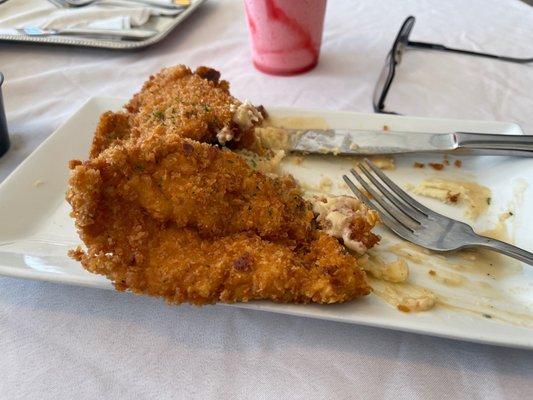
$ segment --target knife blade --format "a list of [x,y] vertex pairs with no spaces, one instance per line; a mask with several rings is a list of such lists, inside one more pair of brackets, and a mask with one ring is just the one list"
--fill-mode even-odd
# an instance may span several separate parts
[[521,135],[510,135],[486,134],[463,132],[443,133],[408,132],[392,131],[352,130],[330,129],[326,130],[320,129],[285,129],[288,133],[287,150],[295,152],[348,155],[367,155],[417,153],[445,153],[452,152],[460,154],[533,156],[533,136]]

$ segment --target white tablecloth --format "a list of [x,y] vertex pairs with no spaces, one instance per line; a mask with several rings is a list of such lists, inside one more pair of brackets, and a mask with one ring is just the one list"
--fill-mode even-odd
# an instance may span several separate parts
[[[168,306],[159,300],[118,293],[0,277],[0,399],[141,399],[312,398],[419,399],[435,398],[478,399],[524,399],[533,397],[533,352],[473,344],[378,329],[215,306],[201,308]],[[329,1],[320,65],[313,72],[285,79],[261,74],[251,66],[241,1],[210,1],[163,42],[145,51],[126,53],[28,45],[0,44],[0,70],[5,74],[4,95],[13,148],[0,162],[0,181],[91,96],[130,96],[149,75],[163,66],[180,63],[215,66],[231,81],[233,94],[259,104],[371,111],[371,94],[384,58],[403,19],[411,13],[418,18],[412,38],[466,48],[520,56],[533,56],[533,9],[517,0],[423,1]],[[389,108],[414,115],[516,121],[533,134],[533,67],[432,52],[412,51],[405,56],[391,91]]]

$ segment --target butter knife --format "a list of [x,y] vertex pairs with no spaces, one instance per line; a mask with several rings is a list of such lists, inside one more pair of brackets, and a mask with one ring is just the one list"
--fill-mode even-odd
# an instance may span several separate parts
[[40,36],[54,36],[58,35],[65,36],[76,36],[103,37],[133,40],[142,40],[147,39],[153,36],[157,33],[155,30],[145,29],[104,29],[82,28],[49,29],[47,29],[31,26],[13,29],[4,29],[0,30],[0,34],[15,35]]
[[486,134],[465,132],[441,133],[428,133],[389,131],[353,130],[329,129],[331,130],[312,129],[308,130],[286,129],[289,133],[286,149],[294,152],[351,155],[397,154],[410,153],[454,153],[468,155],[497,155],[533,157],[533,136],[519,135]]

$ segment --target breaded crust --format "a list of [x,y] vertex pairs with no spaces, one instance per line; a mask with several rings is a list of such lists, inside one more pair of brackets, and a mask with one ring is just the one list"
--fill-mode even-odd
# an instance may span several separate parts
[[109,148],[96,157],[85,162],[73,162],[68,197],[81,239],[87,246],[87,252],[79,250],[72,253],[89,271],[105,275],[114,282],[117,289],[160,296],[173,303],[188,302],[198,304],[268,299],[279,302],[318,303],[344,302],[368,294],[371,290],[354,257],[346,252],[338,240],[316,229],[310,204],[303,199],[292,179],[268,177],[251,169],[237,154],[175,135],[162,133],[160,126],[157,133],[140,142],[127,142]]
[[107,111],[101,115],[93,139],[92,145],[90,151],[90,156],[91,158],[95,157],[107,148],[114,144],[120,143],[130,138],[130,133],[131,129],[130,124],[130,114],[125,112],[117,112]]
[[95,157],[102,151],[113,144],[119,144],[126,139],[141,140],[154,132],[155,128],[162,128],[161,134],[172,134],[193,139],[200,142],[217,143],[216,134],[225,127],[235,132],[235,144],[242,142],[240,147],[252,147],[254,143],[252,132],[241,132],[232,120],[231,105],[238,106],[241,102],[229,94],[229,83],[220,79],[220,73],[213,69],[199,66],[194,73],[183,64],[161,70],[158,74],[151,76],[141,89],[125,106],[125,112],[107,112],[102,115],[93,140],[90,157]]

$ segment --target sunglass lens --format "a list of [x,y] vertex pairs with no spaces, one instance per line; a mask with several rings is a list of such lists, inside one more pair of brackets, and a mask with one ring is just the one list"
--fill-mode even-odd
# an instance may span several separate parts
[[392,71],[394,67],[391,53],[389,53],[386,59],[385,64],[382,69],[378,80],[376,84],[373,96],[373,105],[375,111],[381,111],[384,106],[383,102],[392,76]]
[[409,17],[403,24],[398,34],[393,47],[395,62],[400,63],[404,51],[408,44],[410,35],[415,22],[414,17]]

